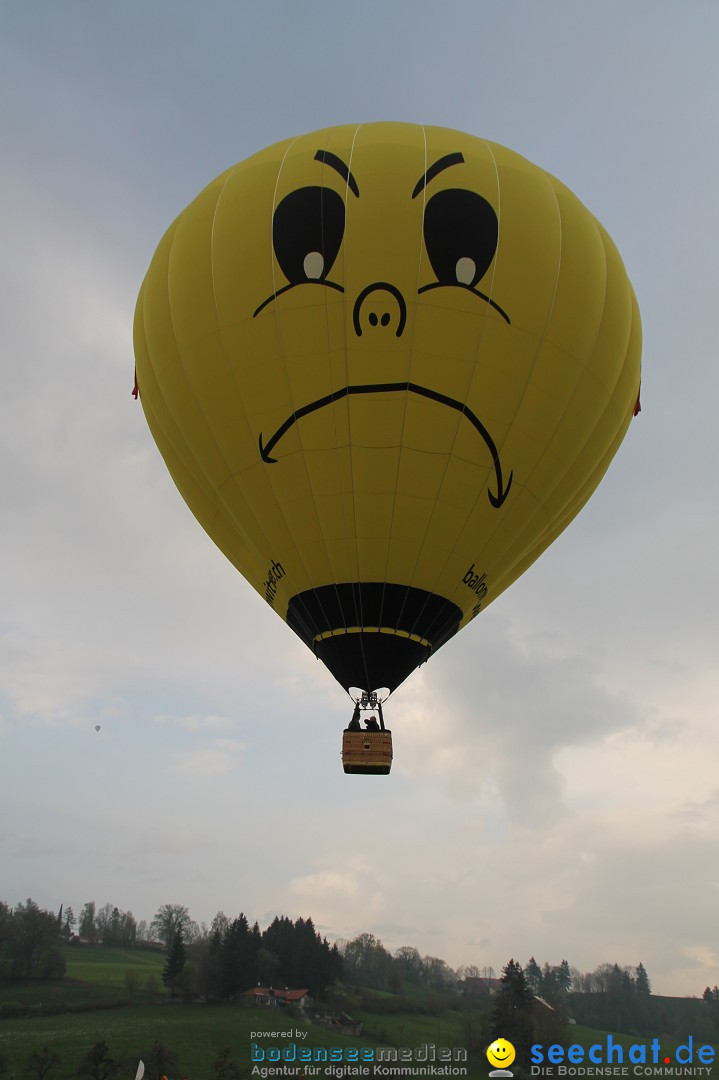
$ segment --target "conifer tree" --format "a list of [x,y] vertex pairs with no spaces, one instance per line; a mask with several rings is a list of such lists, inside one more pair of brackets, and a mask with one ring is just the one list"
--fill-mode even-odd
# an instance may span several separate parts
[[637,993],[643,996],[649,996],[651,993],[651,988],[649,979],[646,971],[641,961],[635,969],[635,985]]
[[528,1068],[530,1050],[532,1042],[532,1009],[533,995],[520,964],[511,959],[503,969],[500,988],[496,996],[492,1016],[494,1038],[503,1038],[511,1042],[515,1048],[518,1067]]
[[556,977],[559,988],[563,993],[567,993],[571,989],[572,978],[568,961],[564,958],[556,970]]
[[164,968],[162,977],[163,981],[170,989],[171,993],[174,993],[176,980],[180,973],[184,968],[186,956],[183,934],[181,929],[177,929],[172,939],[166,963]]
[[542,977],[542,972],[533,955],[526,965],[524,971],[527,983],[534,994],[539,993]]

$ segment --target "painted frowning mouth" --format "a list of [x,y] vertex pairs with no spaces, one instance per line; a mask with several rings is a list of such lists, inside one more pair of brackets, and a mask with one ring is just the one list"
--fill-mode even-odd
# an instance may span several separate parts
[[352,395],[393,392],[414,393],[454,409],[462,414],[472,425],[482,438],[491,455],[495,472],[497,487],[496,494],[489,490],[488,497],[493,507],[500,508],[508,496],[514,472],[510,472],[505,484],[503,477],[501,464],[497,448],[489,432],[476,415],[463,403],[451,397],[410,382],[401,383],[365,384],[347,386],[300,408],[291,414],[265,444],[261,432],[259,438],[259,448],[261,459],[267,464],[277,463],[277,458],[271,456],[272,452],[289,429],[301,418]]

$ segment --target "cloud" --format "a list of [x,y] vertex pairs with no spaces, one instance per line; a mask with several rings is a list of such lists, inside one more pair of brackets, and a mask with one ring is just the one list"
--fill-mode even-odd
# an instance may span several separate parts
[[333,902],[350,900],[354,901],[360,893],[360,885],[357,872],[353,870],[338,870],[328,869],[320,872],[305,875],[299,878],[292,879],[289,884],[289,890],[301,900],[305,900],[322,896]]
[[198,749],[174,753],[170,755],[171,771],[186,776],[215,776],[235,771],[242,765],[244,744],[236,740],[228,739],[215,739]]
[[29,832],[5,832],[0,834],[0,848],[4,848],[11,858],[32,859],[40,858],[53,860],[77,856],[80,845],[72,839],[64,839],[53,842],[41,839]]
[[336,936],[353,936],[347,928],[353,926],[361,926],[381,920],[392,902],[387,888],[390,882],[380,863],[366,853],[356,853],[344,858],[340,857],[336,866],[328,867],[291,879],[288,888],[288,894],[292,901],[303,905],[305,910],[311,910],[313,919],[319,926],[330,925],[343,928],[345,932],[335,930]]
[[215,715],[188,715],[186,716],[155,716],[153,722],[158,724],[175,725],[188,731],[196,732],[208,729],[226,729],[236,726],[237,720],[228,717]]
[[566,747],[596,747],[613,733],[638,723],[635,706],[604,688],[600,666],[572,650],[570,643],[517,637],[510,622],[494,616],[491,635],[482,635],[479,618],[433,660],[432,668],[416,677],[395,708],[412,736],[399,767],[431,783],[438,782],[456,798],[501,807],[508,820],[541,828],[558,819],[566,805],[565,778],[558,762]]
[[92,673],[87,672],[88,678],[83,691],[78,693],[78,684],[82,679],[82,661],[78,672],[77,655],[60,640],[48,641],[40,634],[24,633],[16,630],[5,633],[0,638],[0,691],[8,701],[8,718],[28,720],[32,723],[73,727],[86,725],[88,721],[82,713],[83,702],[97,685]]

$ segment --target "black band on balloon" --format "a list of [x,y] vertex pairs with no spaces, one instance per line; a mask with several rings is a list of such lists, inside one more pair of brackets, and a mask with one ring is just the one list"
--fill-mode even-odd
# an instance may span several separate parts
[[297,594],[289,601],[286,622],[325,664],[344,689],[354,686],[369,690],[387,687],[392,691],[418,666],[457,632],[463,613],[456,604],[438,595],[416,587],[380,582],[356,582],[322,586]]

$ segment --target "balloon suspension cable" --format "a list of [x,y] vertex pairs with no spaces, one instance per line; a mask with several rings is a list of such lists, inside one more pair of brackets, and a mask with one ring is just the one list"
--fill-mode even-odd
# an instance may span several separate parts
[[[348,695],[355,705],[355,710],[354,717],[358,719],[361,712],[374,713],[376,712],[379,720],[379,730],[386,731],[383,714],[383,706],[389,699],[392,693],[389,689],[385,697],[381,697],[378,691],[360,691],[359,696],[353,696],[349,689],[347,691]],[[360,688],[352,688],[357,690]]]
[[[385,704],[393,694],[386,688],[381,688],[387,690],[386,695],[380,697],[380,692],[376,690],[370,692],[361,690],[357,687],[353,687],[345,690],[353,703],[359,703],[362,708],[371,709],[377,708],[379,704]],[[359,696],[355,693],[351,693],[354,691],[359,691]]]

